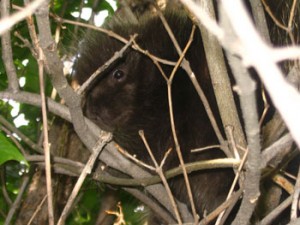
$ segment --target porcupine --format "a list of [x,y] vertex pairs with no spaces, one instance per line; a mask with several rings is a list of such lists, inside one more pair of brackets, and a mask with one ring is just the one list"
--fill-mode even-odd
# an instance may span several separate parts
[[[87,116],[103,129],[113,133],[115,142],[144,162],[153,164],[138,133],[142,129],[156,159],[159,163],[168,149],[173,148],[164,165],[165,170],[179,166],[170,124],[169,105],[167,93],[167,84],[161,73],[149,57],[133,49],[128,49],[125,54],[106,70],[89,89],[86,99],[85,111]],[[172,87],[172,94],[175,126],[181,149],[185,162],[191,162],[224,157],[223,152],[218,149],[212,149],[199,153],[191,154],[190,150],[196,148],[219,144],[217,138],[205,111],[204,107],[187,74],[183,69],[179,68],[175,75]],[[132,34],[138,34],[136,41],[140,47],[161,58],[176,62],[179,56],[168,34],[159,17],[146,15],[140,18],[139,23],[122,19],[114,19],[108,23],[107,28],[128,39]],[[209,170],[193,173],[189,175],[197,211],[202,216],[205,211],[210,212],[224,201],[232,182],[233,172],[229,168],[220,170]],[[75,65],[75,77],[80,84],[86,81],[92,73],[124,46],[121,42],[104,34],[97,32],[90,35],[81,43],[79,56]],[[219,125],[221,124],[212,87],[200,32],[196,30],[192,43],[186,55],[192,69],[205,93],[212,108]],[[187,43],[190,36],[193,24],[186,14],[173,11],[164,14],[182,50]],[[184,203],[190,204],[183,179],[178,177],[170,180],[170,186],[175,197]],[[162,65],[165,74],[170,75],[174,66]]]

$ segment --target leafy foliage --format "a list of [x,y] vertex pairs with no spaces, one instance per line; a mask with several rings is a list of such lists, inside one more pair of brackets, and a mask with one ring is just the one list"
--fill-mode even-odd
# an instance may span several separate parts
[[0,165],[2,165],[6,162],[11,160],[20,161],[18,162],[26,161],[24,157],[19,151],[8,139],[8,138],[3,135],[3,133],[0,133]]

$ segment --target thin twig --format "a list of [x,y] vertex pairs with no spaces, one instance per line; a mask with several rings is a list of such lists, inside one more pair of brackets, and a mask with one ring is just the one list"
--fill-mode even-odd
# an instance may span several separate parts
[[278,215],[284,211],[287,207],[291,205],[292,201],[292,196],[289,196],[287,199],[282,202],[279,206],[274,209],[265,217],[260,221],[259,225],[268,225],[272,223],[272,221],[276,219]]
[[[241,160],[240,164],[236,173],[230,189],[227,196],[226,200],[229,200],[233,194],[234,190],[234,188],[235,188],[238,181],[243,168],[247,157],[248,155],[249,150],[246,150],[248,151],[244,154],[242,159]],[[224,211],[220,213],[216,222],[216,225],[222,224],[221,223],[222,217],[224,216],[225,212],[226,211]]]
[[[54,17],[57,21],[61,23],[65,23],[75,25],[84,27],[98,31],[99,31],[119,41],[124,44],[126,44],[130,41],[125,38],[112,31],[101,27],[97,27],[94,25],[78,22],[61,18],[55,15],[54,16]],[[168,65],[175,65],[175,62],[163,59],[154,55],[152,55],[152,58],[155,58],[155,60],[163,64]],[[143,54],[147,55],[150,54],[149,52],[143,49],[136,44],[132,45],[132,48],[138,51]]]
[[217,148],[221,149],[221,145],[212,145],[204,147],[193,149],[191,151],[192,153],[205,151],[208,150]]
[[5,127],[0,125],[0,132],[1,130],[5,132],[3,133],[6,133],[6,136],[7,134],[13,143],[14,143],[24,156],[28,155],[27,154],[24,148],[19,142],[16,137],[14,137],[13,133],[8,129]]
[[263,100],[264,106],[264,108],[260,118],[259,123],[260,127],[262,127],[265,119],[266,119],[267,114],[270,108],[270,105],[267,99],[265,88],[264,90],[263,87],[261,92]]
[[228,143],[230,147],[231,150],[232,148],[234,158],[239,159],[241,158],[240,152],[242,152],[237,149],[237,145],[238,146],[236,143],[233,130],[234,130],[234,127],[230,126],[226,126],[228,127],[225,127],[226,136],[228,137]]
[[118,151],[126,157],[130,159],[137,164],[150,170],[151,171],[155,171],[155,167],[149,165],[137,159],[135,156],[130,154],[125,150],[119,146],[117,146]]
[[[148,186],[159,183],[162,180],[156,175],[152,175],[151,177],[139,178],[124,178],[116,177],[109,175],[103,175],[103,171],[99,172],[96,172],[91,175],[93,179],[101,182],[114,185],[125,186]],[[230,168],[236,169],[240,164],[240,160],[229,158],[219,158],[221,159],[206,160],[190,163],[185,163],[186,170],[189,174],[193,172],[205,170],[217,169]],[[84,166],[82,163],[59,157],[53,157],[53,164],[52,166],[57,173],[66,174],[66,173],[72,176],[79,176]],[[35,163],[39,165],[44,168],[44,156],[38,155],[29,155],[31,156],[26,156],[26,160],[32,163]],[[181,167],[175,167],[175,168],[165,171],[165,178],[169,179],[183,174]],[[144,167],[145,165],[139,161],[138,164]]]
[[77,91],[78,94],[80,95],[85,93],[89,86],[91,86],[92,82],[94,82],[98,75],[102,73],[104,71],[114,62],[118,59],[122,57],[125,51],[130,47],[134,40],[137,36],[137,33],[130,38],[130,39],[122,48],[122,49],[114,53],[113,57],[112,57],[95,71],[81,86]]
[[88,161],[85,166],[74,187],[66,205],[65,206],[57,223],[57,225],[61,225],[65,224],[65,221],[73,204],[78,193],[87,175],[90,174],[95,162],[97,159],[100,153],[103,149],[106,144],[110,141],[112,137],[108,132],[106,137],[101,137],[97,143],[96,144]]
[[14,34],[14,36],[21,40],[23,43],[21,46],[18,42],[17,45],[21,47],[21,48],[26,47],[30,50],[32,55],[37,59],[37,52],[36,52],[31,44],[28,39],[27,39],[23,37],[22,36],[18,31],[15,31]]
[[44,72],[44,56],[41,48],[39,48],[39,58],[38,62],[39,72],[39,77],[40,93],[42,105],[42,110],[43,132],[43,136],[44,134],[43,141],[44,139],[43,144],[45,159],[46,180],[47,192],[48,211],[49,221],[49,225],[54,225],[54,214],[53,199],[52,180],[51,171],[50,146],[48,134],[48,120],[46,102],[45,91]]
[[176,218],[179,225],[182,225],[182,219],[181,219],[177,204],[176,203],[174,196],[172,193],[172,192],[165,176],[162,169],[163,164],[162,162],[159,166],[147,141],[143,131],[141,130],[140,129],[139,134],[140,136],[143,141],[144,144],[155,166],[157,174],[159,175],[165,187],[172,205],[175,212]]
[[[38,51],[39,42],[37,34],[35,27],[34,20],[32,15],[31,15],[27,17],[26,16],[26,20],[29,32],[30,38],[31,36],[32,43],[34,50],[35,54],[33,54],[34,57],[38,57],[38,55],[39,49]],[[30,4],[29,0],[24,0],[24,1],[27,5]]]
[[275,24],[280,28],[288,32],[288,28],[284,26],[285,25],[281,23],[276,17],[273,13],[272,11],[266,2],[266,0],[262,0],[262,2],[266,11],[272,19]]
[[47,198],[47,196],[46,194],[40,203],[37,207],[36,210],[35,210],[27,224],[27,225],[31,225],[34,219],[38,213],[42,208],[43,205]]
[[43,153],[43,149],[35,143],[32,141],[18,129],[4,118],[1,114],[0,116],[0,123],[2,124],[8,129],[22,139],[22,141],[26,144],[31,148],[40,153]]
[[5,220],[4,225],[10,225],[13,218],[13,216],[19,207],[20,206],[23,195],[30,180],[29,176],[25,176],[23,179],[23,181],[21,187],[19,189],[17,197],[14,202],[10,209],[8,214]]
[[139,190],[135,188],[131,188],[125,187],[123,185],[123,189],[129,193],[142,202],[147,204],[147,205],[155,215],[159,215],[162,219],[168,223],[168,224],[173,223],[175,224],[176,222],[175,220],[170,214],[161,204],[157,204],[157,202],[152,200],[154,199],[150,197],[152,196],[146,195]]
[[225,210],[229,207],[236,204],[236,203],[242,194],[243,190],[241,189],[240,189],[232,195],[229,199],[224,202],[219,206],[212,212],[206,216],[206,217],[201,220],[199,225],[205,225],[210,224],[210,222],[214,220],[221,212]]
[[6,169],[4,166],[0,171],[0,175],[1,187],[3,198],[5,203],[10,207],[12,206],[13,202],[10,196],[9,195],[7,188],[6,175]]
[[[176,49],[179,56],[184,58],[179,60],[181,63],[181,67],[186,71],[190,78],[202,102],[207,113],[209,119],[218,139],[221,145],[225,142],[223,138],[213,113],[211,109],[210,104],[207,99],[206,96],[203,91],[196,78],[194,73],[191,68],[189,63],[188,62],[185,58],[184,59],[185,55],[181,49],[172,31],[163,15],[160,10],[158,10],[158,14],[160,17],[164,26],[168,33],[172,41],[172,42]],[[191,43],[193,39],[196,28],[197,27],[193,26],[191,34],[187,44],[185,48],[187,50],[191,44]],[[174,73],[173,77],[176,74]]]
[[[199,220],[199,217],[197,213],[192,192],[191,187],[187,173],[185,167],[185,165],[181,151],[180,144],[177,136],[175,124],[173,107],[172,90],[172,82],[177,70],[181,64],[181,63],[184,58],[186,53],[190,46],[192,42],[192,38],[190,38],[184,50],[180,56],[177,63],[173,69],[169,79],[168,80],[167,84],[168,92],[169,114],[170,116],[171,128],[176,150],[180,163],[181,169],[182,167],[185,182],[191,206],[194,219],[194,223],[197,224]],[[192,35],[194,33],[195,27],[193,27]],[[165,26],[169,26],[166,23]]]

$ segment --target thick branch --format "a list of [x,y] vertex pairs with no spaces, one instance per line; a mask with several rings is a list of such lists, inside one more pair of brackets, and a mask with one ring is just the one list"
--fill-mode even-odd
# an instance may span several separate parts
[[[242,64],[241,60],[236,56],[227,51],[227,57],[235,79],[237,83],[237,87],[236,88],[239,95],[244,122],[248,145],[248,159],[246,163],[245,181],[243,186],[244,190],[244,196],[238,214],[232,224],[236,225],[248,224],[256,206],[260,192],[259,187],[260,181],[261,155],[259,119],[257,113],[257,105],[255,92],[256,90],[256,83],[251,78],[247,70]],[[221,23],[227,35],[225,39],[234,43],[238,43],[238,38],[233,31],[231,25],[231,21],[228,20],[228,12],[225,13],[220,7],[220,17]]]
[[[237,145],[245,147],[246,143],[244,135],[238,115],[236,105],[234,101],[231,84],[228,75],[223,54],[222,49],[216,37],[212,34],[200,23],[199,23],[201,34],[203,40],[205,53],[214,90],[220,114],[222,121],[224,127],[230,126],[234,127],[234,135]],[[201,1],[201,6],[206,13],[212,18],[216,18],[213,5],[213,1]],[[239,154],[242,155],[242,152]],[[226,138],[229,139],[229,137]]]

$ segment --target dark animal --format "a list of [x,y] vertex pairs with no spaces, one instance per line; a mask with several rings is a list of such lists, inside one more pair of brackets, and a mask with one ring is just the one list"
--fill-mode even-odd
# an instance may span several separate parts
[[[86,115],[103,129],[113,132],[114,139],[120,146],[147,163],[153,164],[137,131],[143,130],[146,138],[158,162],[162,160],[165,153],[170,147],[174,150],[168,157],[164,166],[165,170],[179,166],[179,163],[171,131],[167,91],[167,83],[150,58],[132,49],[128,49],[123,57],[102,74],[89,90],[86,100]],[[191,154],[190,149],[219,144],[200,99],[184,69],[179,69],[176,73],[172,88],[173,105],[176,129],[185,162],[225,157],[218,149],[213,149],[200,153]],[[141,19],[140,23],[136,24],[129,21],[121,21],[117,19],[109,23],[107,28],[128,39],[133,34],[138,34],[136,41],[140,47],[161,58],[176,62],[179,56],[175,49],[167,32],[158,16],[150,16]],[[209,213],[225,200],[226,195],[232,181],[231,176],[232,172],[228,170],[220,171],[209,170],[190,174],[190,179],[197,209],[201,216],[206,209]],[[109,59],[124,46],[121,42],[98,32],[93,34],[85,39],[80,48],[80,54],[75,66],[76,78],[80,84],[87,80],[92,73]],[[197,30],[190,48],[186,55],[197,78],[205,92],[215,112],[217,111],[215,100],[199,30]],[[168,12],[165,16],[182,49],[186,46],[192,30],[192,22],[186,15],[173,12]],[[170,181],[173,194],[182,202],[189,203],[187,192],[182,177]],[[169,76],[174,66],[162,65],[165,73]]]
[[[169,148],[173,148],[164,165],[165,170],[179,166],[179,161],[175,149],[174,142],[171,130],[167,89],[167,84],[161,73],[149,57],[129,47],[122,57],[115,62],[91,84],[87,91],[85,109],[86,115],[103,129],[112,132],[115,142],[144,162],[153,164],[139,135],[139,130],[143,130],[146,138],[157,161],[161,161],[165,153]],[[212,149],[199,153],[190,153],[191,149],[219,144],[202,103],[189,78],[185,71],[179,67],[172,85],[172,97],[176,131],[183,156],[185,162],[190,162],[225,157],[219,149]],[[113,31],[123,37],[129,39],[131,35],[138,34],[136,41],[141,48],[158,57],[176,62],[179,57],[166,30],[158,16],[146,16],[140,18],[139,24],[122,19],[114,19],[107,24],[106,28]],[[225,200],[227,194],[233,178],[233,172],[229,169],[209,170],[189,174],[197,210],[201,217],[205,211],[210,212]],[[82,85],[96,70],[106,62],[125,45],[119,41],[99,32],[93,32],[81,43],[78,57],[74,68],[76,80]],[[200,32],[196,30],[192,43],[186,55],[186,59],[190,62],[191,67],[206,95],[219,124],[220,120],[212,87]],[[182,49],[186,46],[192,30],[192,22],[184,13],[169,12],[164,14]],[[175,197],[181,201],[189,205],[189,200],[183,178],[178,177],[170,180],[170,186]],[[173,66],[161,64],[164,71],[168,77],[171,73]]]

